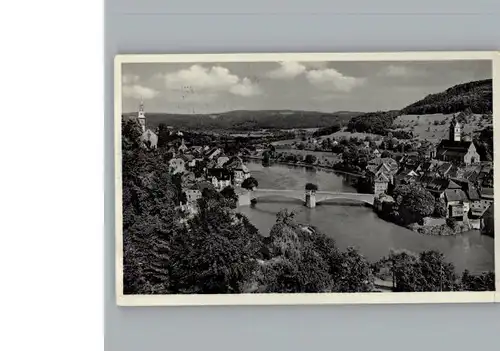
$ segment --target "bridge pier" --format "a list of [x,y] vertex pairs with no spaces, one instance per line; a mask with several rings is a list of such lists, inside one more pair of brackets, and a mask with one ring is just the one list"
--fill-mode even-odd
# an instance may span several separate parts
[[238,206],[249,206],[251,203],[251,191],[247,191],[249,192],[242,192],[238,194]]
[[305,195],[305,203],[306,207],[311,208],[315,208],[316,206],[316,197],[315,193],[311,191],[307,191]]

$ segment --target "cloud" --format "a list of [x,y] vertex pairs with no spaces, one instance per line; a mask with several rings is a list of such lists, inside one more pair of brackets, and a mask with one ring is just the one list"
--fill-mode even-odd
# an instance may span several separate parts
[[267,73],[267,76],[272,79],[292,79],[300,75],[306,71],[306,67],[298,62],[288,61],[286,62],[280,62],[280,67]]
[[251,96],[259,94],[260,90],[257,84],[253,83],[250,79],[246,77],[242,79],[236,75],[232,73],[226,68],[219,66],[213,66],[210,68],[206,68],[200,65],[194,65],[187,69],[184,69],[164,75],[164,81],[167,89],[179,91],[183,91],[187,94],[212,94],[215,92],[228,92],[235,95],[244,96]]
[[150,88],[137,84],[134,84],[130,85],[123,85],[122,90],[123,95],[127,97],[138,99],[152,99],[158,95],[159,93],[157,90]]
[[412,77],[425,75],[425,72],[420,70],[415,69],[400,65],[390,65],[386,67],[379,73],[379,75],[396,78],[403,77]]
[[328,68],[328,66],[329,62],[323,61],[312,61],[308,62],[301,63],[309,69],[324,69]]
[[252,83],[249,79],[245,77],[241,82],[241,83],[235,85],[230,88],[230,92],[235,95],[238,95],[246,97],[250,96],[259,95],[261,92],[260,88],[256,85]]
[[330,90],[344,92],[349,92],[355,88],[359,86],[364,84],[365,79],[346,76],[334,69],[330,68],[326,69],[311,70],[306,73],[306,77],[309,82],[318,88],[324,90]]
[[126,74],[122,76],[122,83],[125,84],[132,84],[138,82],[139,78],[139,76],[138,75]]

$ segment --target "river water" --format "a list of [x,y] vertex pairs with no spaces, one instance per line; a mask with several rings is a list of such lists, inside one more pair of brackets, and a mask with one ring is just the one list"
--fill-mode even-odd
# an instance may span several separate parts
[[[443,252],[448,260],[454,264],[458,272],[468,269],[472,272],[480,272],[494,269],[494,247],[493,238],[481,235],[479,231],[475,230],[455,236],[430,236],[420,234],[381,219],[375,214],[371,208],[352,203],[329,201],[319,204],[313,209],[306,208],[300,201],[279,197],[260,199],[256,205],[239,207],[239,211],[247,216],[263,235],[267,236],[276,219],[276,214],[283,208],[295,210],[297,221],[313,225],[335,240],[339,248],[344,249],[350,246],[357,247],[366,258],[371,261],[376,261],[389,253],[390,249],[405,249],[415,252],[433,249]],[[290,189],[303,190],[306,183],[310,182],[317,184],[320,190],[346,192],[357,192],[341,176],[331,171],[276,164],[266,167],[257,162],[249,162],[247,165],[253,177],[258,180],[260,188]]]

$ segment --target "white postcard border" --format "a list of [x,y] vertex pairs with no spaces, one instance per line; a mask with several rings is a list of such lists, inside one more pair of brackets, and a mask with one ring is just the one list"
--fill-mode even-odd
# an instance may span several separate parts
[[[500,108],[500,73],[500,53],[495,51],[465,51],[461,52],[436,51],[432,52],[354,53],[259,53],[255,54],[243,53],[219,54],[158,54],[116,55],[114,63],[114,109],[115,205],[115,285],[117,306],[189,306],[212,305],[309,305],[332,304],[407,304],[430,303],[484,303],[499,302],[500,273],[500,241],[494,240],[496,292],[455,292],[369,293],[265,294],[228,294],[206,295],[123,295],[123,288],[122,177],[121,136],[122,92],[122,63],[191,63],[214,62],[272,62],[295,61],[309,62],[320,61],[428,61],[473,60],[491,60],[493,68],[493,123],[494,131],[499,130],[499,126],[497,107]],[[494,134],[494,164],[500,164],[500,156],[495,152],[499,149],[500,135]],[[496,229],[500,216],[500,208],[496,206],[494,216]],[[494,171],[494,184],[500,184],[500,175]],[[494,190],[495,203],[499,196]]]

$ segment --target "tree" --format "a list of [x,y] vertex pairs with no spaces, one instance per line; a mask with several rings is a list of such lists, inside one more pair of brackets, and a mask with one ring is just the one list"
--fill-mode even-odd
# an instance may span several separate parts
[[286,208],[279,211],[276,216],[276,223],[283,223],[288,224],[293,223],[294,217],[295,217],[295,213],[294,211],[290,211]]
[[476,275],[472,275],[468,270],[465,270],[462,275],[461,280],[462,285],[462,289],[466,291],[495,291],[495,276],[494,272],[484,272],[480,274]]
[[238,200],[238,196],[235,192],[234,188],[230,186],[228,186],[223,189],[222,190],[220,193],[228,202],[229,207],[234,208],[238,207],[237,206]]
[[494,237],[494,228],[495,224],[494,217],[494,204],[493,202],[485,212],[483,216],[483,224],[481,229],[481,233],[489,236]]
[[192,170],[196,178],[198,178],[202,177],[205,173],[207,162],[204,160],[197,160],[193,169],[194,170]]
[[305,188],[306,191],[310,191],[314,192],[318,190],[318,186],[316,184],[310,183],[306,183]]
[[421,186],[413,183],[407,185],[405,184],[397,186],[393,192],[393,197],[398,207],[399,218],[395,219],[404,224],[419,222],[425,217],[429,216],[434,212],[435,204],[435,200],[432,194]]
[[373,290],[374,284],[374,277],[369,262],[361,255],[357,249],[350,247],[338,257],[338,262],[336,262],[332,268],[332,278],[334,282],[333,290],[337,292],[369,292]]
[[423,252],[418,255],[405,251],[392,251],[388,257],[381,260],[381,265],[388,265],[393,277],[395,287],[394,290],[398,292],[413,292],[436,291],[448,291],[461,290],[457,282],[457,278],[453,264],[446,262],[442,253],[432,250]]
[[447,218],[446,220],[446,224],[453,230],[455,230],[457,225],[457,222],[455,218]]
[[445,200],[440,199],[439,200],[435,202],[434,214],[433,214],[435,217],[442,218],[446,217],[447,213],[446,205],[444,201]]
[[309,164],[313,164],[317,161],[317,157],[315,155],[307,154],[305,158],[305,162]]
[[140,138],[142,134],[140,127],[135,120],[130,119],[128,120],[122,120],[122,150],[130,150],[138,148],[140,145]]
[[258,181],[253,177],[249,177],[242,182],[241,186],[245,189],[249,190],[253,190],[254,188],[258,187]]
[[257,263],[256,259],[261,249],[262,242],[257,230],[240,214],[235,214],[221,202],[211,199],[201,203],[198,214],[188,222],[188,230],[172,240],[170,272],[171,286],[174,293],[222,294],[227,293],[239,293],[244,292],[245,283],[251,279]]
[[271,156],[269,151],[267,149],[265,152],[264,150],[262,157],[263,157],[262,161],[264,162],[262,163],[269,163]]
[[[168,172],[168,164],[164,163],[158,153],[145,151],[136,144],[136,149],[123,149],[123,212],[124,272],[124,294],[152,294],[159,293],[163,294],[171,292],[171,282],[168,268],[171,263],[170,258],[171,241],[173,237],[184,231],[183,227],[179,225],[179,213],[176,208],[182,196],[172,177]],[[128,143],[124,138],[121,142]]]
[[389,158],[393,155],[389,152],[391,151],[384,150],[381,154],[381,157],[384,158]]
[[373,277],[370,266],[366,260],[355,250],[351,248],[344,252],[339,251],[333,240],[314,228],[305,229],[293,220],[293,212],[283,209],[277,216],[276,224],[272,228],[270,234],[265,243],[269,253],[270,258],[260,264],[256,276],[257,292],[286,292],[290,293],[305,292],[364,292],[371,291],[373,287]]
[[158,127],[158,142],[157,146],[160,147],[165,147],[167,146],[169,142],[173,140],[172,136],[170,135],[170,131],[164,123],[160,123]]

